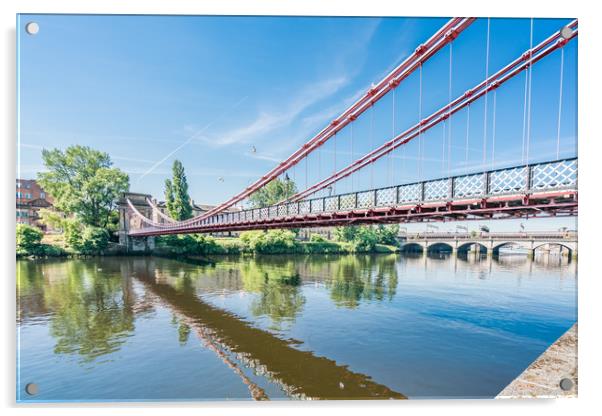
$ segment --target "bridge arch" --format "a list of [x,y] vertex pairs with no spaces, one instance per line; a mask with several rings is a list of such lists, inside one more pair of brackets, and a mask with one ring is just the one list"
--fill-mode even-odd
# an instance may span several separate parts
[[429,253],[438,252],[453,252],[453,246],[450,244],[446,242],[434,242],[436,243],[429,244],[427,248],[427,252]]
[[458,245],[457,250],[458,253],[466,253],[471,250],[474,246],[476,247],[479,253],[487,254],[487,246],[479,242],[475,241],[469,241]]
[[533,249],[533,254],[536,254],[538,251],[541,252],[542,247],[560,247],[560,252],[562,255],[562,250],[563,248],[567,250],[569,259],[572,256],[576,249],[575,245],[574,243],[552,242],[543,242],[534,244]]
[[523,249],[530,249],[530,246],[524,243],[525,242],[511,241],[502,241],[504,242],[499,242],[494,244],[492,251],[493,255],[499,255],[499,252],[501,248],[508,247],[517,247]]
[[415,242],[407,242],[409,243],[404,243],[402,247],[401,246],[401,251],[407,253],[420,253],[424,252],[425,248],[423,243]]

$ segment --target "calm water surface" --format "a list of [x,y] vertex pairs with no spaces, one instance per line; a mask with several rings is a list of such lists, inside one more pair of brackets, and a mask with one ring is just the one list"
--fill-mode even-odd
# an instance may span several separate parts
[[[550,256],[531,260],[517,255],[491,259],[394,255],[352,256],[277,256],[186,262],[151,257],[48,261],[18,261],[18,337],[17,400],[22,401],[62,401],[255,399],[493,397],[576,321],[576,263]],[[24,392],[26,383],[38,383],[40,393],[31,397]]]

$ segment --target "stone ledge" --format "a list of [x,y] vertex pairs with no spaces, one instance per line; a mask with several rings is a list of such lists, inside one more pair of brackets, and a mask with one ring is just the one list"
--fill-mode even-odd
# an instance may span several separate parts
[[[578,384],[577,357],[578,338],[577,333],[577,322],[570,329],[555,342],[522,373],[498,394],[497,398],[503,399],[512,398],[544,398],[577,397]],[[569,378],[573,383],[572,388],[566,391],[560,388],[560,379]]]

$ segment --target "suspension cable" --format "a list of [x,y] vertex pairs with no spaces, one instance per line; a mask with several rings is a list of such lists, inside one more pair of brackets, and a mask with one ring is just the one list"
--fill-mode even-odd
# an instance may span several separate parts
[[[483,166],[486,162],[487,146],[487,124],[488,102],[488,95],[486,91],[484,98],[484,117],[483,140]],[[487,21],[486,49],[486,56],[485,75],[486,80],[489,75],[489,64],[490,42],[490,18],[488,18]]]
[[446,45],[453,40],[476,20],[476,18],[452,18],[424,43],[420,45],[411,55],[383,79],[369,89],[364,95],[307,142],[282,162],[242,191],[210,210],[191,219],[179,222],[180,225],[191,224],[199,224],[207,218],[218,213],[255,192],[275,178],[280,172],[300,162],[306,154],[310,153],[332,138],[334,134],[348,125],[352,117],[358,117],[374,103],[382,98],[392,89],[392,85],[403,81],[423,62],[427,61]]
[[470,103],[467,107],[466,131],[465,152],[465,166],[466,168],[468,164],[469,152],[469,142],[470,122]]
[[322,178],[321,177],[321,148],[317,148],[319,149],[316,149],[318,162],[318,177]]
[[[373,151],[374,147],[373,129],[374,119],[374,107],[372,104],[370,112],[370,147]],[[374,187],[374,161],[371,161],[371,171],[370,175],[371,187],[372,190]]]
[[[393,99],[393,115],[392,132],[391,137],[395,137],[395,100],[396,102],[395,96],[397,89],[398,88],[393,88],[393,95],[392,93]],[[391,156],[389,157],[393,157],[393,152],[390,153]],[[393,180],[395,180],[395,177],[393,173]]]
[[[533,66],[529,64],[528,73],[528,82],[529,86],[528,99],[527,122],[526,159],[526,163],[529,164],[530,143],[531,131],[531,119],[532,87],[532,70]],[[530,43],[529,58],[532,59],[533,49],[533,32],[534,20],[535,19],[531,18],[530,33]]]
[[[421,181],[423,176],[422,169],[422,158],[423,160],[422,151],[422,127],[423,126],[419,125],[418,130],[418,148],[419,152],[418,169],[418,180]],[[422,64],[420,64],[419,73],[419,112],[418,110],[419,116],[418,121],[420,122],[422,119],[422,83],[423,79],[422,78]]]
[[443,136],[442,145],[442,158],[441,163],[442,161],[441,168],[441,176],[444,176],[445,170],[446,147],[446,139],[447,135],[446,130],[447,119],[443,121],[442,126],[442,132]]
[[[353,127],[355,123],[351,123],[350,126],[350,131],[351,139],[350,137],[351,145],[351,162],[353,162],[354,158],[354,140]],[[351,192],[354,192],[354,176],[356,175],[351,175]]]
[[493,95],[493,107],[492,128],[492,145],[491,164],[491,168],[493,171],[495,160],[495,150],[496,128],[496,110],[497,94],[497,90],[494,90]]
[[526,137],[527,116],[527,112],[528,90],[528,71],[525,71],[524,97],[523,108],[523,129],[522,133],[521,162],[523,165],[525,162]]
[[[450,174],[451,159],[452,127],[452,115],[453,114],[449,113],[448,124],[448,137],[449,137],[448,141],[447,164],[447,174]],[[448,102],[448,106],[452,107],[451,106],[452,98],[452,77],[453,51],[453,47],[451,42],[449,46],[450,47],[449,54],[449,79]]]
[[309,158],[307,155],[305,158],[305,185],[306,189],[308,185],[308,166]]
[[[335,133],[333,137],[333,145],[334,149],[333,154],[334,163],[333,174],[336,174],[337,170],[336,168],[337,164],[336,156],[337,150],[336,144],[337,142],[337,134]],[[337,193],[336,192],[336,183],[333,183],[333,192]]]
[[[343,168],[330,177],[323,180],[289,199],[288,201],[296,201],[304,196],[314,193],[323,187],[335,182],[362,168],[371,161],[381,158],[398,147],[407,143],[418,136],[418,131],[425,131],[446,120],[448,112],[454,113],[464,108],[469,104],[483,97],[485,93],[497,88],[521,72],[526,71],[533,65],[566,43],[560,40],[560,31],[557,31],[529,51],[523,54],[488,78],[458,97],[453,101],[451,110],[446,105],[397,136],[373,151],[368,153],[350,165]],[[568,41],[578,36],[577,19],[569,24],[573,31]]]
[[556,155],[556,159],[559,159],[560,149],[560,143],[561,121],[562,108],[563,92],[563,84],[564,62],[564,48],[561,48],[560,63],[560,70],[559,93],[558,117],[557,124],[557,136]]

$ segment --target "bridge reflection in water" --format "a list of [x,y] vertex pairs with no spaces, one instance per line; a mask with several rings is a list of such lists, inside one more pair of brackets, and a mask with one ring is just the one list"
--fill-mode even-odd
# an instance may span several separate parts
[[[325,357],[319,357],[308,351],[302,351],[293,347],[298,341],[281,339],[270,333],[254,327],[232,314],[219,309],[205,302],[192,291],[182,287],[178,288],[170,275],[163,275],[158,271],[154,260],[144,259],[127,262],[128,267],[123,269],[124,276],[133,275],[167,307],[185,318],[186,323],[192,326],[203,341],[211,346],[220,356],[225,357],[228,365],[238,370],[238,366],[232,361],[237,360],[242,366],[253,369],[256,374],[266,377],[280,386],[289,396],[308,399],[405,399],[404,395],[375,382],[368,376],[350,371],[347,367]],[[248,377],[243,376],[254,398],[265,398],[258,386],[250,384]]]

